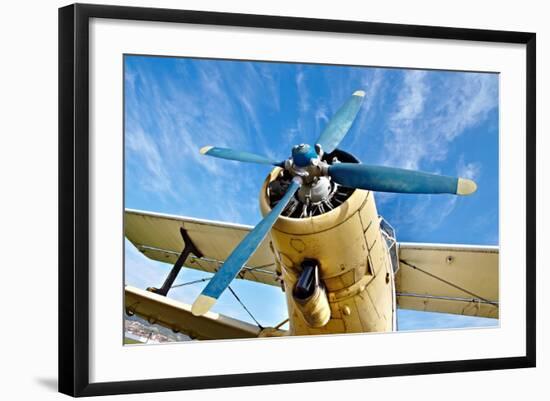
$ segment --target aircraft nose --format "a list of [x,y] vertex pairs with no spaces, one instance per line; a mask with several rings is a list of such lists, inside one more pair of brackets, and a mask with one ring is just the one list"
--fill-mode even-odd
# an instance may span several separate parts
[[307,144],[301,144],[293,147],[292,154],[293,159],[295,164],[300,167],[305,167],[309,165],[311,159],[317,157],[317,155],[313,149]]

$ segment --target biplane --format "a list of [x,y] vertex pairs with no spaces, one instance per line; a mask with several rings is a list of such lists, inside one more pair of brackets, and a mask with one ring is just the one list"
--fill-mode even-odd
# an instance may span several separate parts
[[[499,247],[398,242],[393,227],[377,212],[375,192],[429,194],[468,195],[476,191],[476,185],[472,180],[384,166],[364,165],[352,154],[338,148],[360,110],[365,93],[357,90],[336,113],[313,145],[301,144],[294,146],[288,159],[279,161],[247,152],[209,146],[199,149],[203,155],[225,159],[272,166],[260,192],[260,208],[264,217],[255,227],[126,209],[124,223],[125,236],[145,257],[174,265],[161,287],[142,289],[125,286],[125,311],[197,339],[225,339],[281,336],[395,331],[397,308],[494,318],[499,317],[498,288]],[[266,328],[209,311],[234,279],[246,280],[258,283],[258,293],[265,286],[277,286],[284,292],[288,310],[288,319],[273,327]],[[201,293],[192,305],[169,298],[168,294],[182,267],[212,273]],[[288,329],[281,328],[288,320]]]

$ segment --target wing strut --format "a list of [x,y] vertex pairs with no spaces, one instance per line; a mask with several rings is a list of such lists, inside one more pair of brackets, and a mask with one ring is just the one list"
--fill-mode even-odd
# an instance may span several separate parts
[[183,250],[176,261],[173,267],[166,278],[161,288],[159,289],[152,287],[147,288],[147,291],[153,292],[160,295],[166,296],[168,292],[171,288],[185,261],[190,254],[194,254],[197,258],[201,258],[203,255],[195,246],[184,228],[180,226],[180,233],[183,239],[185,245]]

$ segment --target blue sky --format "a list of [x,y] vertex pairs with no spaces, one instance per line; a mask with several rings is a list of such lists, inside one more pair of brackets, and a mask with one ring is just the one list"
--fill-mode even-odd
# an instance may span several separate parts
[[[339,148],[352,152],[364,163],[393,166],[475,179],[479,190],[472,196],[376,194],[378,210],[396,230],[398,241],[498,245],[498,75],[494,74],[259,62],[250,62],[159,57],[125,56],[125,207],[200,218],[253,225],[261,220],[257,196],[270,167],[222,160],[201,156],[198,150],[205,144],[251,151],[280,160],[287,158],[293,145],[300,143],[314,143],[329,119],[354,91],[361,89],[367,93],[355,123]],[[277,288],[237,280],[231,285],[263,326],[275,325],[287,317],[283,293]],[[171,266],[148,260],[126,240],[126,283],[142,288],[162,283]],[[399,310],[399,329],[418,329],[481,326],[496,324],[495,320]],[[227,290],[213,310],[247,321],[251,319]],[[171,290],[170,296],[191,304],[204,286],[200,284]],[[208,276],[185,268],[176,282],[184,282]]]

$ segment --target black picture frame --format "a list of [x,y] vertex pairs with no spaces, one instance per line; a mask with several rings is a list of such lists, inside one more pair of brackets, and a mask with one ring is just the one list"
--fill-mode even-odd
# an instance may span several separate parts
[[[83,396],[243,386],[411,375],[535,367],[536,361],[536,296],[535,292],[536,272],[536,182],[535,178],[536,154],[536,33],[377,23],[259,15],[98,5],[74,4],[59,9],[59,306],[59,391],[72,396]],[[89,258],[89,130],[88,102],[89,90],[89,22],[91,18],[169,22],[213,25],[395,36],[524,44],[526,48],[526,188],[526,355],[518,357],[388,365],[226,375],[94,383],[89,382]]]

